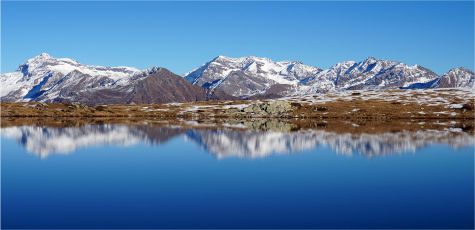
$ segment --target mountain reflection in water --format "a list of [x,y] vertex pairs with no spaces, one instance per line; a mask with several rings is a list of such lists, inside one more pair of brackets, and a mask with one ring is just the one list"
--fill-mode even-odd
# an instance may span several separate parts
[[31,125],[19,125],[1,128],[1,136],[17,140],[27,151],[42,158],[46,158],[54,154],[70,154],[81,148],[96,146],[130,146],[142,143],[153,145],[159,145],[175,137],[184,137],[186,141],[198,144],[219,159],[229,157],[252,158],[262,158],[270,155],[295,153],[316,148],[320,146],[326,146],[332,149],[336,154],[353,155],[359,154],[370,157],[384,155],[407,153],[414,153],[418,149],[433,144],[445,144],[455,148],[466,146],[474,146],[473,130],[465,130],[448,126],[444,126],[434,129],[402,130],[395,131],[390,128],[379,131],[368,131],[353,124],[349,125],[355,130],[363,130],[359,132],[355,132],[348,128],[331,129],[326,126],[322,128],[306,128],[292,129],[286,122],[270,122],[255,121],[246,123],[230,124],[225,123],[215,127],[186,121],[184,125],[150,124],[88,124],[70,127],[54,127]]

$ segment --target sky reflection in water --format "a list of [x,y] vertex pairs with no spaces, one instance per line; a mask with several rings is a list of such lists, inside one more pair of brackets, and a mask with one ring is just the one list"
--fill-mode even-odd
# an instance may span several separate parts
[[353,134],[314,129],[291,132],[205,128],[187,129],[176,126],[85,125],[85,126],[56,128],[32,126],[13,126],[2,129],[2,219],[4,228],[249,228],[473,228],[474,144],[473,134],[454,130],[433,130]]

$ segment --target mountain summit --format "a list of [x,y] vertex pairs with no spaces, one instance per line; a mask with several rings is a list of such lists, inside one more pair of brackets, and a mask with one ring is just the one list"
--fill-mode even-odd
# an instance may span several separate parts
[[176,102],[200,100],[204,100],[206,96],[205,90],[197,86],[192,85],[179,76],[163,68],[153,68],[143,71],[130,67],[108,67],[83,65],[78,62],[68,58],[55,58],[43,52],[20,66],[16,72],[1,74],[0,79],[2,101],[31,101],[54,102],[80,102],[88,104],[108,104]]
[[2,101],[79,102],[89,104],[159,103],[194,101],[211,99],[266,98],[322,93],[345,90],[415,89],[426,88],[475,88],[475,75],[473,71],[461,67],[452,69],[440,77],[432,71],[419,65],[409,65],[399,62],[369,57],[362,61],[347,61],[339,63],[327,69],[306,65],[298,61],[276,61],[266,58],[252,56],[236,58],[219,56],[186,74],[183,78],[164,68],[154,67],[144,70],[128,67],[111,67],[84,65],[70,58],[55,58],[45,52],[28,60],[18,67],[17,71],[0,75],[1,92],[0,97]]
[[276,85],[296,86],[300,83],[305,81],[322,71],[320,68],[306,65],[296,61],[287,61],[275,62],[267,58],[257,57],[253,56],[237,58],[233,58],[222,56],[218,56],[209,62],[198,68],[186,74],[185,79],[196,85],[209,89],[219,89],[233,96],[240,97],[245,97],[257,94],[263,94]]
[[457,67],[459,68],[453,68],[438,79],[437,80],[432,87],[447,88],[474,88],[475,86],[475,77],[474,79],[475,74],[474,72],[468,69],[461,67]]
[[[302,62],[292,61],[275,62],[267,58],[261,58],[252,56],[248,57],[234,58],[219,56],[209,62],[185,75],[185,79],[196,85],[209,89],[220,89],[231,95],[244,98],[259,95],[276,95],[283,96],[299,94],[325,93],[329,91],[342,90],[381,89],[398,89],[423,84],[425,88],[436,87],[473,87],[474,72],[463,70],[458,71],[456,75],[449,73],[441,77],[432,71],[419,65],[410,66],[400,62],[387,60],[381,60],[371,57],[359,62],[353,61],[342,62],[324,70],[320,68],[303,64]],[[449,81],[449,75],[454,79],[449,82],[461,82],[457,84],[443,83]],[[441,84],[433,84],[440,80]],[[465,80],[457,80],[462,78]]]

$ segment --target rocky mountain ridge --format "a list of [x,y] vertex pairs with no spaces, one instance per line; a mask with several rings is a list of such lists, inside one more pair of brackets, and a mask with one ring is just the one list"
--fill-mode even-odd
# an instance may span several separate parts
[[219,56],[181,77],[164,68],[154,67],[144,70],[128,67],[109,67],[85,65],[68,58],[55,58],[43,52],[20,66],[16,72],[1,74],[0,79],[1,88],[0,95],[2,101],[79,102],[87,104],[121,104],[136,103],[141,104],[198,101],[212,99],[232,100],[237,99],[269,98],[315,94],[346,90],[370,90],[444,88],[475,88],[475,75],[473,71],[461,67],[452,69],[440,77],[430,70],[419,65],[410,66],[396,61],[381,60],[371,57],[361,62],[349,61],[339,63],[325,70],[296,61],[284,61],[276,62],[266,58],[252,56],[237,58]]
[[164,68],[154,67],[144,70],[128,67],[107,67],[83,65],[71,59],[56,59],[44,53],[29,60],[18,68],[16,72],[0,75],[1,95],[2,101],[30,101],[53,102],[78,102],[88,104],[126,104],[135,103],[140,104],[194,101],[206,99],[206,91],[202,88],[190,84],[181,77]]
[[474,88],[475,74],[466,68],[455,68],[441,76],[426,68],[419,65],[410,66],[397,61],[381,60],[371,57],[359,62],[351,61],[342,62],[324,70],[317,67],[305,65],[301,62],[289,61],[275,62],[269,59],[252,56],[248,57],[234,58],[219,56],[202,66],[186,74],[185,78],[193,84],[212,90],[219,89],[233,96],[244,98],[253,97],[257,95],[272,96],[276,97],[283,96],[304,95],[343,90],[377,90],[406,88],[410,89],[419,88]]

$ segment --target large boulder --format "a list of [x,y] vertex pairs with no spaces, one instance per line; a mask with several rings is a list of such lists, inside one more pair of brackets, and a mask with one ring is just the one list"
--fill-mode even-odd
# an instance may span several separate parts
[[259,116],[276,116],[283,115],[287,113],[291,110],[291,105],[290,103],[286,101],[276,100],[277,101],[265,102],[267,103],[253,104],[248,106],[243,109],[244,112]]

